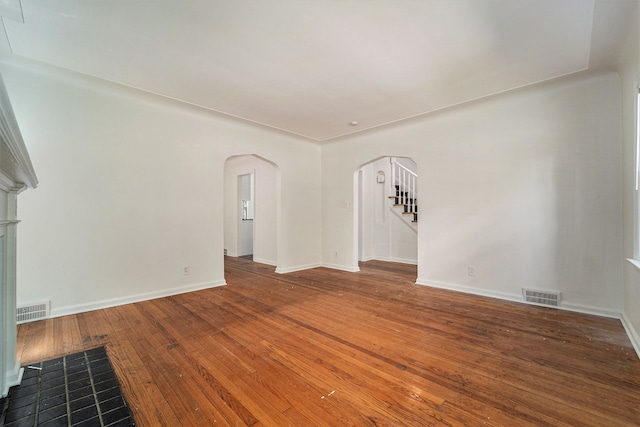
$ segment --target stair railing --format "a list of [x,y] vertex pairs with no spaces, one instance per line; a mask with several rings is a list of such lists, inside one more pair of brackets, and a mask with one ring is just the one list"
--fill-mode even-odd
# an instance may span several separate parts
[[413,214],[414,221],[417,221],[418,206],[417,205],[417,174],[407,168],[393,159],[391,161],[391,181],[395,191],[395,205],[404,205],[404,213]]

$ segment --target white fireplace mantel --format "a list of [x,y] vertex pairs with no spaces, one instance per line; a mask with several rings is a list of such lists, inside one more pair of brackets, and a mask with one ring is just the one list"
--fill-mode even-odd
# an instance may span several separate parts
[[1,165],[8,165],[6,169],[0,168],[0,325],[0,366],[2,370],[0,377],[0,395],[5,396],[11,387],[20,383],[22,370],[16,355],[17,326],[16,321],[16,241],[18,220],[17,215],[17,204],[18,194],[28,187],[35,188],[38,182],[34,171],[7,93],[4,83],[0,77],[0,155],[4,158],[10,157],[12,161],[3,161]]

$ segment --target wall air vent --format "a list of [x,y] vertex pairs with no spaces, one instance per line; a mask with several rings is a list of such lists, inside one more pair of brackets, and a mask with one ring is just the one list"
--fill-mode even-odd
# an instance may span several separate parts
[[525,301],[533,303],[557,307],[559,305],[561,298],[561,292],[548,290],[528,289],[523,288],[523,293]]
[[49,301],[45,302],[37,303],[27,306],[23,306],[16,309],[16,320],[18,324],[40,320],[45,319],[49,317]]

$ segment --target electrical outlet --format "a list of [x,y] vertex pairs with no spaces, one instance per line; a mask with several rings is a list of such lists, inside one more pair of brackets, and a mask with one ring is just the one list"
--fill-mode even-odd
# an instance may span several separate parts
[[468,266],[468,275],[471,276],[475,277],[476,273],[476,267],[474,266]]
[[190,267],[189,265],[185,265],[184,267],[183,265],[183,275],[190,275]]

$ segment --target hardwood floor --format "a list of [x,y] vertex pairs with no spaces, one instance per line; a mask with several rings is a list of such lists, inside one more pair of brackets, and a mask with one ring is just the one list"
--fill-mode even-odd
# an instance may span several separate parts
[[359,274],[321,268],[282,275],[273,274],[273,267],[227,257],[225,287],[21,325],[18,334],[18,358],[25,364],[105,345],[139,426],[244,426],[339,426],[354,425],[385,426],[619,426],[640,425],[640,362],[619,321],[457,293],[415,285],[416,267],[372,261],[362,264]]

